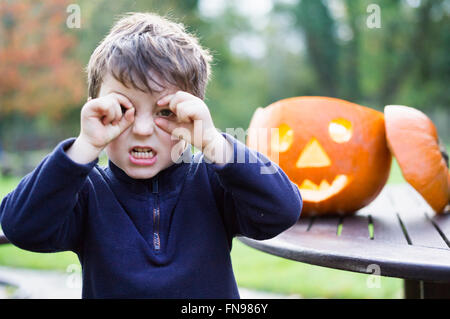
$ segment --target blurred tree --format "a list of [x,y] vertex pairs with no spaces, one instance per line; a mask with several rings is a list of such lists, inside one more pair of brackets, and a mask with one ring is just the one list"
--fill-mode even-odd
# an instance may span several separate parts
[[313,69],[314,91],[310,89],[311,85],[299,85],[297,95],[309,95],[313,94],[339,97],[381,109],[385,104],[405,104],[424,109],[447,108],[450,101],[450,95],[447,88],[450,75],[449,51],[450,29],[450,10],[448,0],[395,1],[387,0],[378,0],[382,20],[381,28],[371,29],[366,23],[368,15],[367,8],[373,1],[367,0],[303,0],[287,3],[283,1],[276,1],[275,12],[292,13],[296,20],[292,25],[305,40],[306,54],[299,54],[297,59],[308,62],[302,68],[308,68],[310,63]]
[[[428,63],[427,45],[431,38],[430,27],[430,12],[432,4],[431,1],[424,0],[421,5],[417,9],[414,16],[415,23],[411,23],[407,29],[405,26],[405,21],[397,19],[388,20],[388,28],[390,32],[385,34],[383,46],[384,46],[384,53],[388,59],[387,65],[384,66],[385,75],[384,80],[380,87],[378,99],[381,105],[393,104],[389,102],[395,99],[396,95],[406,79],[408,79],[408,75],[417,67],[423,70],[427,70],[426,64]],[[385,1],[384,5],[387,9],[397,13],[401,12],[400,2]],[[403,39],[398,46],[399,38]]]
[[20,2],[10,1],[1,1],[0,9],[0,115],[16,112],[30,116],[43,113],[55,118],[60,118],[61,110],[80,101],[83,94],[83,84],[82,67],[80,63],[72,58],[71,54],[76,43],[76,38],[64,30],[67,15],[66,8],[69,2],[62,0],[51,0],[43,2],[37,2],[29,0]]
[[[386,104],[405,104],[432,112],[439,108],[440,130],[450,125],[448,107],[450,100],[448,85],[450,78],[450,0],[393,1],[389,0],[377,0],[381,15],[381,29],[370,29],[366,23],[370,0],[271,0],[275,8],[261,17],[238,9],[246,5],[237,0],[229,1],[223,0],[222,9],[212,16],[205,15],[201,8],[207,0],[114,0],[77,0],[81,10],[81,29],[70,29],[64,26],[68,1],[52,0],[40,3],[30,0],[20,1],[8,0],[0,3],[0,133],[7,150],[12,140],[18,135],[33,137],[44,135],[56,139],[77,133],[79,129],[79,112],[86,97],[86,89],[84,68],[93,50],[106,34],[116,19],[125,12],[152,11],[185,24],[188,30],[198,36],[201,43],[213,53],[212,77],[206,93],[206,100],[218,128],[237,127],[246,128],[254,110],[280,99],[300,95],[316,95],[333,96],[380,109]],[[260,55],[246,54],[259,49]]]
[[361,100],[360,73],[360,40],[361,34],[359,24],[360,22],[362,9],[361,2],[357,1],[346,1],[347,19],[348,27],[350,30],[351,41],[342,44],[343,48],[343,53],[344,55],[342,60],[343,64],[343,73],[348,80],[341,82],[342,88],[341,90],[343,99],[353,99],[357,101]]
[[335,23],[330,14],[324,2],[315,0],[301,0],[293,10],[296,18],[297,26],[301,28],[305,35],[307,47],[308,58],[314,67],[318,82],[318,89],[321,95],[336,96],[337,94],[338,75],[337,64],[340,50],[336,40],[335,29]]

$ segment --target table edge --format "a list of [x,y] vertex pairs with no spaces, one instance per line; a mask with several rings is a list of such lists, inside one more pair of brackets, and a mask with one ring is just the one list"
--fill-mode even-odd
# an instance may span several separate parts
[[[372,256],[368,251],[370,248],[375,249],[380,248],[380,244],[370,240],[363,241],[363,245],[367,246],[368,250],[364,253],[357,256],[340,254],[333,250],[333,239],[322,239],[322,246],[309,240],[304,240],[303,245],[293,245],[285,241],[279,236],[266,240],[256,240],[238,235],[237,239],[246,245],[258,250],[277,256],[296,261],[318,266],[355,272],[366,274],[414,280],[421,280],[433,282],[450,282],[450,250],[417,246],[402,245],[394,244],[383,244],[384,248],[392,248],[394,252],[381,257]],[[413,258],[408,260],[395,258],[395,251],[411,250],[421,252],[426,252],[431,255],[445,254],[445,258],[442,262],[434,260],[425,256],[416,260]],[[342,239],[338,242],[338,245],[345,241],[347,245],[357,245],[354,238]],[[324,247],[329,243],[331,248]],[[378,268],[379,274],[375,272]]]

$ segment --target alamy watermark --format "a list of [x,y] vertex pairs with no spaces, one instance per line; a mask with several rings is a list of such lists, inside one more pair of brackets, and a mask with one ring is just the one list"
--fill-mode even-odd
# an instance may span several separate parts
[[82,274],[81,265],[77,264],[71,264],[67,266],[66,271],[68,275],[66,279],[66,286],[71,289],[80,289],[82,286]]
[[[274,174],[278,172],[278,168],[279,152],[277,148],[269,147],[269,143],[272,145],[278,145],[279,139],[279,128],[249,128],[245,130],[242,128],[227,128],[224,136],[233,148],[222,148],[220,144],[216,145],[213,140],[209,145],[206,145],[202,151],[214,156],[214,158],[224,158],[228,159],[227,163],[260,163],[260,174]],[[188,129],[180,127],[175,129],[172,133],[172,138],[186,141],[194,145],[201,145],[205,136],[213,136],[217,134],[209,130],[218,130],[214,128],[203,130],[201,119],[194,121],[194,137]],[[190,162],[190,158],[180,157],[180,143],[177,143],[171,150],[171,160],[178,163],[183,162]],[[241,144],[245,144],[247,137],[250,139],[249,144],[253,145],[253,149],[246,148]],[[229,139],[230,135],[235,141]],[[208,161],[206,157],[202,160]],[[234,147],[235,142],[238,147]],[[232,151],[232,154],[227,153]]]
[[72,29],[77,28],[77,29],[81,28],[81,9],[79,5],[77,4],[71,4],[67,6],[66,11],[69,14],[66,20],[66,26],[70,29]]
[[368,277],[366,283],[367,287],[370,289],[378,288],[377,289],[381,288],[381,267],[377,264],[369,264],[366,269],[367,273],[371,273]]
[[370,14],[369,15],[366,20],[366,24],[368,28],[372,29],[377,28],[381,28],[381,9],[379,5],[377,4],[369,4],[367,7],[366,12]]

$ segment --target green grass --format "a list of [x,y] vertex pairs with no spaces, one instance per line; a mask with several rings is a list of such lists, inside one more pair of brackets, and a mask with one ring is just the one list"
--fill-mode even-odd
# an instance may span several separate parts
[[16,187],[20,180],[19,178],[15,177],[5,177],[0,175],[0,199],[4,197],[6,195]]
[[[402,279],[380,277],[380,288],[368,288],[367,281],[370,280],[369,275],[337,270],[300,263],[267,254],[246,246],[237,240],[234,240],[231,254],[235,275],[239,286],[254,289],[289,295],[294,294],[306,298],[402,298]],[[11,245],[1,245],[0,250],[0,264],[6,266],[40,269],[51,269],[65,271],[68,265],[79,263],[76,254],[69,252],[44,254],[25,251]],[[0,198],[2,198],[17,185],[20,179],[0,177]],[[387,183],[403,183],[404,181],[397,163],[393,161],[390,177]],[[104,155],[100,159],[100,165],[107,165],[107,160]]]
[[[261,252],[247,246],[237,240],[233,240],[232,259],[235,276],[239,286],[260,290],[290,295],[294,294],[306,298],[387,298],[403,298],[403,281],[400,279],[384,277],[372,277],[368,275],[310,265],[289,260]],[[379,288],[369,288],[374,281],[379,279]]]
[[387,182],[389,184],[393,184],[406,183],[406,182],[402,174],[399,166],[398,163],[395,158],[393,158],[389,178]]
[[65,271],[68,265],[73,264],[79,264],[77,256],[72,252],[46,253],[36,253],[20,249],[12,245],[0,245],[0,265],[5,266],[46,270],[58,270]]

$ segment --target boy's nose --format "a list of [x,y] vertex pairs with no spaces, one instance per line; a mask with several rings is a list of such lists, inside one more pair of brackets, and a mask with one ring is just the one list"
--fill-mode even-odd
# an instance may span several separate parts
[[132,125],[132,132],[137,135],[150,135],[154,133],[155,125],[155,124],[152,117],[142,117],[140,118],[136,117],[134,122]]

